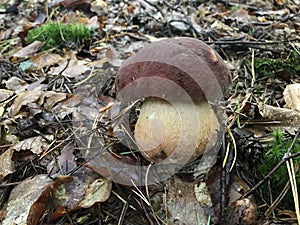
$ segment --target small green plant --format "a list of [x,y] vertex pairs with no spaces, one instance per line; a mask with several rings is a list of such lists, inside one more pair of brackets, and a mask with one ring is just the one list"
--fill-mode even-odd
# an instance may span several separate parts
[[232,11],[237,11],[239,8],[239,6],[237,5],[233,5],[231,8]]
[[44,43],[42,50],[46,50],[54,47],[59,48],[63,48],[68,47],[68,43],[82,44],[84,39],[89,39],[93,31],[82,24],[66,24],[55,22],[50,22],[43,25],[35,28],[31,30],[29,30],[28,34],[25,39],[25,43],[29,44],[35,41],[40,41]]
[[[265,158],[263,163],[258,168],[261,175],[264,176],[272,170],[282,159],[286,153],[292,142],[292,140],[285,137],[284,133],[280,129],[275,129],[272,134],[274,140],[270,144],[266,153],[264,154]],[[269,183],[272,193],[274,199],[279,195],[282,190],[289,179],[287,168],[285,164],[283,164],[270,178],[270,183]],[[294,205],[293,202],[293,196],[291,190],[289,191],[280,205],[286,209]],[[292,149],[291,153],[300,152],[300,141],[297,141]],[[265,196],[269,196],[269,189],[266,183],[262,187],[262,191]],[[300,185],[300,169],[296,173],[297,186]],[[300,156],[293,159],[295,165],[300,163]]]
[[280,71],[285,71],[289,72],[292,76],[296,76],[300,74],[300,65],[299,63],[300,59],[300,55],[295,51],[293,51],[289,56],[276,58],[259,58],[255,60],[254,65],[255,70],[258,75],[263,77],[264,76],[275,77],[276,73]]

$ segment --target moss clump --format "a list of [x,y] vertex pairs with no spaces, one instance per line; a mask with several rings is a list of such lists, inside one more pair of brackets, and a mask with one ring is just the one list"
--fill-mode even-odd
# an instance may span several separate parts
[[[273,140],[268,147],[268,151],[264,154],[265,158],[263,163],[258,168],[261,175],[264,176],[268,174],[282,159],[286,153],[292,142],[292,140],[286,138],[283,132],[277,129],[272,132]],[[289,178],[286,165],[284,163],[270,178],[270,186],[274,200],[278,196],[283,189],[286,183],[288,182]],[[294,206],[293,200],[293,196],[291,190],[289,191],[283,200],[280,204],[284,209],[290,208]],[[295,153],[300,151],[300,141],[297,140],[291,152],[291,154]],[[261,189],[264,196],[270,196],[268,185],[264,184]],[[297,186],[300,186],[300,169],[296,173]],[[297,157],[293,159],[295,165],[300,162],[300,157]]]
[[54,47],[59,48],[68,48],[69,43],[82,44],[85,39],[89,39],[93,31],[82,24],[66,24],[55,22],[50,22],[43,25],[35,28],[29,31],[25,39],[25,43],[29,44],[35,41],[40,41],[44,43],[42,50],[46,50]]
[[290,55],[286,57],[274,58],[275,59],[269,58],[259,58],[255,60],[254,65],[256,72],[259,76],[264,77],[264,76],[275,77],[276,73],[280,72],[281,71],[286,71],[295,77],[296,76],[300,74],[300,63],[299,65],[300,58],[299,54],[295,51],[293,51]]

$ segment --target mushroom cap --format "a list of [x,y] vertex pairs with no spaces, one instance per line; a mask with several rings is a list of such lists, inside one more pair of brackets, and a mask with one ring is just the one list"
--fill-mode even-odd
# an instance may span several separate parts
[[231,81],[231,75],[228,68],[222,59],[213,49],[203,42],[195,38],[182,37],[178,38],[170,38],[151,43],[126,60],[124,62],[118,71],[115,84],[116,86],[117,97],[121,99],[125,97],[128,101],[151,96],[171,100],[175,98],[178,99],[186,94],[194,101],[199,101],[206,100],[213,101],[221,99],[226,91]]

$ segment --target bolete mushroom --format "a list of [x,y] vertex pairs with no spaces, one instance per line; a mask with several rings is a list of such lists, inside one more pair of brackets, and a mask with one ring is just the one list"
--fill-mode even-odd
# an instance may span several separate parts
[[216,114],[210,104],[222,99],[224,92],[227,90],[231,80],[230,72],[226,65],[218,54],[213,49],[203,42],[197,39],[181,37],[179,38],[170,38],[151,43],[126,60],[119,69],[115,82],[117,97],[121,101],[125,101],[129,102],[141,98],[145,98],[141,108],[139,116],[135,126],[134,137],[137,145],[143,156],[148,160],[155,163],[166,160],[170,163],[185,162],[190,162],[203,154],[206,149],[211,149],[217,140],[217,135],[220,125]]

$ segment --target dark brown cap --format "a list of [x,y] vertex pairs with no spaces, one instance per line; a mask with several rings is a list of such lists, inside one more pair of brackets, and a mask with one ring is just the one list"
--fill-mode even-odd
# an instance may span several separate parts
[[210,100],[211,101],[220,100],[227,89],[231,81],[231,75],[229,69],[219,55],[213,49],[203,42],[194,38],[181,37],[179,38],[171,38],[151,43],[126,60],[120,68],[116,78],[116,88],[117,96],[121,99],[132,100],[144,97],[157,97],[169,100],[179,99],[183,96],[188,96],[194,101]]

